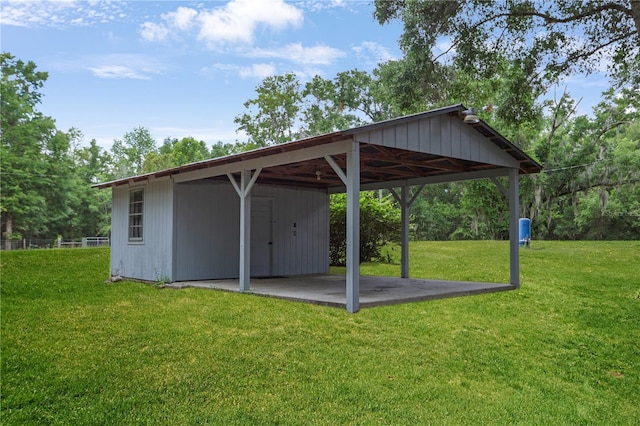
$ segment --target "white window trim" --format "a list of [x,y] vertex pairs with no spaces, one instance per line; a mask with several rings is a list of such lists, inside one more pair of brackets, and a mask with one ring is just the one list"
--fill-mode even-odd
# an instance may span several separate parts
[[[145,231],[144,233],[145,217],[145,187],[138,187],[129,189],[128,196],[129,194],[128,201],[127,230],[128,244],[132,244],[136,245],[144,244],[144,239]],[[132,204],[132,194],[136,192],[142,192],[142,213],[133,213],[131,208]],[[131,237],[132,226],[132,216],[140,216],[141,218],[140,232],[142,236],[140,237]]]

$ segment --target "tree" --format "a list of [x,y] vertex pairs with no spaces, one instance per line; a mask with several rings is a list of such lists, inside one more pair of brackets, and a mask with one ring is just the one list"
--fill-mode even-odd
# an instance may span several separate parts
[[585,169],[576,186],[581,189],[577,198],[578,205],[572,216],[574,225],[578,230],[580,238],[597,239],[617,239],[638,238],[640,234],[639,219],[637,207],[639,202],[640,186],[640,94],[636,91],[624,91],[618,94],[610,90],[603,94],[603,101],[598,104],[594,110],[595,117],[589,120],[588,124],[592,130],[588,145],[593,145],[592,163]]
[[145,156],[143,170],[146,173],[170,168],[207,159],[211,156],[205,142],[197,140],[191,137],[186,137],[179,140],[176,138],[167,138],[157,152],[151,152]]
[[575,116],[576,103],[566,92],[557,100],[546,102],[551,114],[546,119],[545,129],[532,144],[532,151],[544,166],[543,173],[523,179],[521,186],[523,213],[532,219],[534,233],[540,237],[562,239],[593,238],[627,238],[631,234],[639,235],[634,209],[633,194],[637,194],[640,183],[640,137],[639,128],[640,94],[632,89],[619,92],[608,90],[594,110],[594,117]]
[[249,111],[238,116],[233,120],[238,125],[238,129],[246,132],[249,137],[249,142],[258,147],[262,147],[294,140],[298,134],[296,130],[297,116],[301,106],[301,99],[300,84],[294,73],[288,73],[283,75],[267,77],[262,81],[261,85],[256,88],[257,98],[246,101],[243,106]]
[[77,203],[73,209],[73,215],[69,221],[71,228],[65,236],[76,238],[84,236],[108,236],[110,231],[111,193],[109,189],[97,190],[90,185],[100,182],[108,181],[113,179],[109,169],[111,161],[109,153],[98,145],[94,138],[87,146],[76,148],[73,153],[74,161],[74,174],[79,181]]
[[54,135],[46,141],[44,153],[44,170],[49,179],[42,179],[42,188],[45,199],[46,209],[45,223],[47,232],[43,236],[50,238],[56,238],[61,235],[72,236],[74,228],[73,219],[76,209],[81,204],[80,195],[83,189],[83,184],[75,172],[73,153],[74,144],[78,143],[82,136],[81,132],[73,128],[66,132],[56,131]]
[[53,177],[48,174],[45,152],[48,143],[56,133],[55,125],[52,119],[41,114],[36,108],[41,98],[40,91],[49,75],[45,72],[38,71],[35,62],[24,62],[7,53],[1,53],[0,118],[0,134],[1,144],[0,159],[2,182],[1,186],[3,235],[7,240],[17,238],[27,234],[37,234],[46,230],[47,199],[46,189],[51,187]]
[[[379,199],[376,193],[369,191],[360,193],[360,262],[381,260],[381,250],[385,243],[399,240],[400,222],[400,212],[388,198]],[[345,194],[336,194],[331,197],[330,212],[330,264],[335,265],[346,265],[346,211],[347,207]]]
[[459,199],[459,226],[448,238],[453,239],[478,240],[485,239],[508,239],[509,223],[509,212],[507,199],[498,189],[494,183],[485,179],[458,183]]
[[307,83],[302,94],[308,105],[303,111],[301,120],[303,124],[304,133],[309,136],[321,134],[391,118],[393,114],[388,100],[377,79],[366,72],[355,69],[338,73],[333,80],[327,80],[317,76]]
[[212,145],[210,152],[210,158],[216,158],[221,157],[233,154],[242,151],[242,145],[238,143],[223,143],[222,141],[218,141],[217,143]]
[[458,103],[477,108],[478,115],[484,120],[498,127],[502,133],[516,143],[526,143],[526,139],[521,137],[531,129],[539,129],[542,116],[542,106],[538,103],[539,93],[534,92],[527,80],[527,74],[519,62],[501,58],[497,60],[492,73],[483,75],[475,68],[460,68],[455,64],[435,64],[430,78],[424,78],[424,73],[416,63],[415,58],[408,57],[386,62],[378,65],[374,72],[373,84],[377,99],[383,100],[387,118],[421,112],[429,109]]
[[447,97],[442,89],[446,87],[434,78],[439,74],[444,82],[454,76],[443,72],[448,69],[437,64],[439,72],[434,74],[432,79],[424,79],[414,73],[419,72],[410,59],[404,58],[398,60],[391,60],[380,64],[374,69],[373,74],[378,82],[378,92],[381,97],[387,100],[391,117],[401,116],[424,111],[440,103],[446,103]]
[[[519,63],[528,76],[528,82],[537,94],[542,93],[549,84],[576,71],[589,72],[597,70],[603,57],[611,53],[612,60],[609,72],[621,83],[640,82],[640,64],[638,55],[640,26],[640,2],[635,0],[613,1],[574,1],[536,2],[525,0],[498,2],[479,0],[457,1],[422,0],[375,0],[375,16],[382,25],[396,18],[403,20],[404,30],[399,44],[414,66],[415,82],[441,81],[440,64],[448,54],[453,55],[456,66],[461,69],[474,69],[484,78],[494,73],[495,65],[503,58]],[[443,53],[435,54],[433,49],[444,39],[451,44]]]
[[76,238],[86,235],[103,235],[108,234],[110,198],[108,192],[100,192],[90,189],[91,184],[111,178],[106,172],[110,162],[107,154],[92,141],[90,147],[78,148],[83,134],[75,128],[63,133],[56,129],[54,120],[41,114],[36,108],[41,98],[40,90],[47,78],[47,73],[38,71],[34,63],[17,60],[8,53],[2,53],[2,115],[0,160],[2,165],[2,219],[6,240],[25,237],[54,238],[61,236]]
[[460,229],[463,219],[460,204],[460,191],[461,185],[454,183],[444,183],[425,186],[411,207],[411,222],[414,230],[413,237],[419,240],[449,240],[455,232]]
[[156,144],[148,129],[140,126],[135,128],[130,132],[126,132],[122,140],[115,140],[112,147],[113,165],[113,174],[115,178],[121,178],[141,174],[144,170],[144,161],[147,156],[157,151]]
[[337,89],[336,84],[331,80],[327,80],[317,75],[311,81],[306,84],[303,93],[304,98],[307,99],[307,105],[302,113],[303,129],[303,133],[308,136],[330,133],[331,132],[348,128],[349,124],[357,120],[357,117],[347,117],[344,112],[344,106],[338,98]]

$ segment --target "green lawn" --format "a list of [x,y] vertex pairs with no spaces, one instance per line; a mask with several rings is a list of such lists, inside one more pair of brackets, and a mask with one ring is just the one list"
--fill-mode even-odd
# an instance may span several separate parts
[[[533,248],[521,251],[522,289],[515,291],[365,309],[353,315],[339,309],[241,294],[193,289],[175,290],[128,282],[107,284],[109,251],[104,249],[40,250],[1,253],[1,421],[3,425],[86,424],[209,424],[232,425],[281,424],[374,424],[397,425],[442,424],[640,424],[640,242],[533,242]],[[411,244],[412,277],[507,281],[508,277],[508,242],[420,242]],[[399,275],[399,265],[364,265],[362,273]]]

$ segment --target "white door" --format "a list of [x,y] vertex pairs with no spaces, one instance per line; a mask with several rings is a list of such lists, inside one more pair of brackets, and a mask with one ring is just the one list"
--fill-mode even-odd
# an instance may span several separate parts
[[271,275],[272,254],[272,218],[273,200],[268,198],[252,197],[251,202],[251,253],[250,257],[251,265],[251,276],[259,277]]

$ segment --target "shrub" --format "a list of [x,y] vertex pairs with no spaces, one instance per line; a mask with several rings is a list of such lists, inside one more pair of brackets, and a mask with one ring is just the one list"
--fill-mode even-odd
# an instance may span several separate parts
[[[360,197],[360,262],[381,261],[381,249],[385,244],[398,238],[401,224],[400,212],[388,198],[379,198],[375,192],[361,192]],[[346,265],[346,194],[336,194],[331,196],[330,213],[330,265]]]

